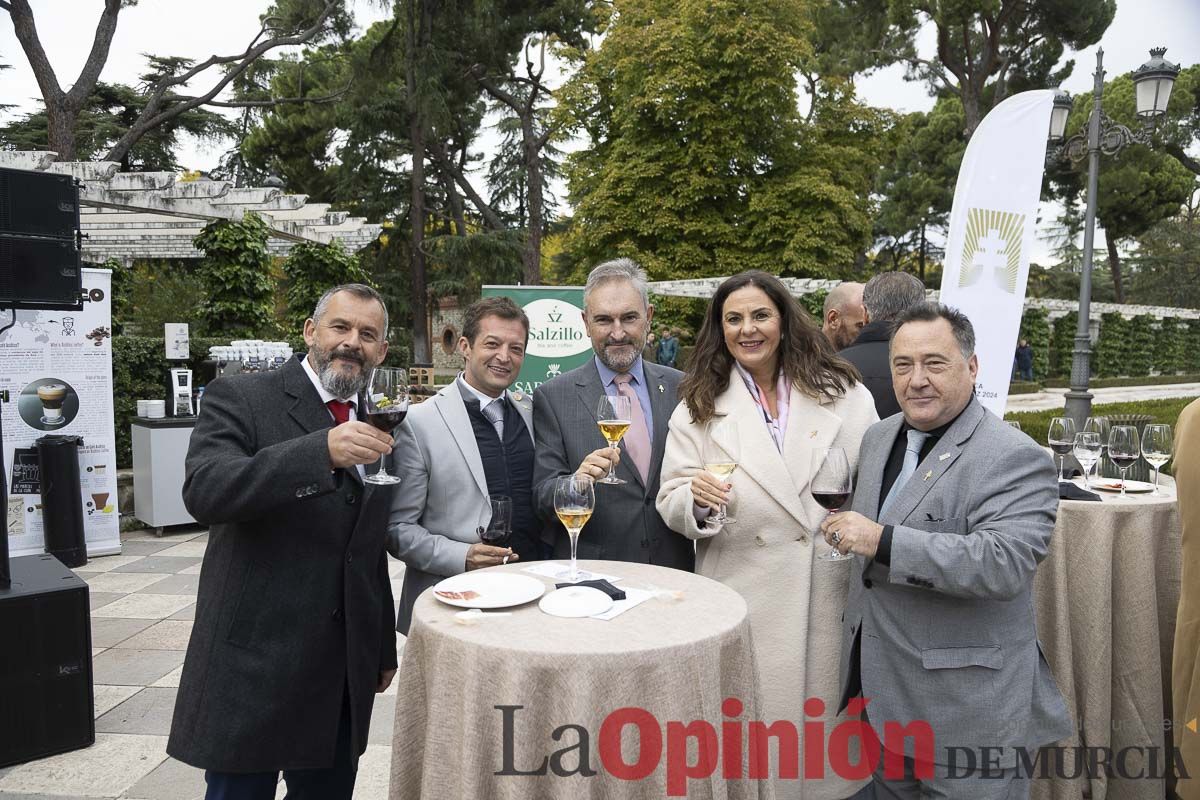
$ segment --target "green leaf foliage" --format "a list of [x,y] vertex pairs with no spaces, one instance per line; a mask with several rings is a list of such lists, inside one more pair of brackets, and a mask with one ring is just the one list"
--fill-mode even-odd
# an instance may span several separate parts
[[1027,340],[1033,351],[1033,373],[1036,378],[1043,378],[1049,375],[1051,335],[1050,327],[1046,311],[1039,308],[1026,308],[1022,315],[1018,338]]
[[340,243],[324,244],[305,242],[293,248],[283,266],[283,271],[286,281],[286,306],[284,322],[286,331],[300,331],[312,313],[322,294],[331,287],[348,283],[370,283],[370,277],[356,257],[346,252]]
[[[1055,320],[1050,345],[1048,369],[1048,376],[1069,377],[1072,367],[1074,340],[1078,323],[1078,315],[1076,311],[1071,311]],[[1094,349],[1091,358],[1096,358]]]
[[1103,377],[1118,376],[1131,374],[1127,369],[1127,360],[1130,349],[1129,345],[1130,325],[1119,312],[1109,312],[1101,315],[1100,334],[1093,351],[1093,370],[1095,375]]
[[273,284],[270,273],[271,259],[267,251],[268,228],[256,214],[247,213],[241,221],[220,220],[210,223],[193,239],[195,247],[205,253],[198,266],[197,273],[204,287],[205,297],[197,310],[209,334],[217,335],[269,337],[278,333],[273,314]]
[[656,279],[732,274],[751,267],[786,275],[830,276],[852,264],[870,240],[869,189],[879,158],[877,151],[883,125],[879,114],[854,102],[849,84],[831,83],[817,101],[818,115],[807,124],[797,114],[795,73],[807,51],[805,6],[797,2],[715,0],[638,0],[622,4],[601,45],[563,90],[562,101],[577,131],[586,133],[590,143],[568,160],[567,173],[575,213],[569,248],[579,276],[601,259],[632,256]]

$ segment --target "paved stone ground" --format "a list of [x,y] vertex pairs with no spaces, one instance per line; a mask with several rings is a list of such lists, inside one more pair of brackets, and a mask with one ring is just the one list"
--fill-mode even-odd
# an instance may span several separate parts
[[[1200,396],[1200,383],[1180,384],[1092,389],[1094,404],[1140,401],[1182,397],[1191,397]],[[1049,389],[1033,394],[1009,395],[1006,408],[1009,412],[1032,411],[1064,407],[1066,389]]]
[[[166,757],[165,747],[186,646],[191,631],[199,571],[208,536],[204,531],[194,527],[171,529],[159,539],[149,530],[122,534],[122,555],[95,558],[75,572],[90,584],[96,729],[96,743],[91,747],[0,770],[0,800],[197,800],[204,797],[203,772]],[[395,683],[386,693],[377,696],[367,748],[359,767],[355,800],[381,800],[387,797],[395,691]],[[394,597],[399,598],[403,564],[391,562]],[[277,797],[282,798],[286,789],[281,782]]]

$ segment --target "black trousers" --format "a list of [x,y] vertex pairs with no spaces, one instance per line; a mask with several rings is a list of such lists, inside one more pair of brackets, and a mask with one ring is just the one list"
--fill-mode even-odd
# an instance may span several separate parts
[[[348,691],[344,694],[336,747],[334,764],[328,768],[301,770],[283,770],[283,778],[287,787],[286,800],[351,800],[357,772],[357,759],[351,751],[350,703]],[[280,774],[278,770],[252,773],[204,772],[207,785],[205,800],[273,800]]]

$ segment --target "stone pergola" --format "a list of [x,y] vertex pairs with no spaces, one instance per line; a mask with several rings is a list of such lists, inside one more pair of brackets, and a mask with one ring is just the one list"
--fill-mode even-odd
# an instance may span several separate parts
[[299,242],[331,243],[337,240],[351,253],[372,242],[381,233],[381,226],[341,211],[329,211],[329,204],[309,203],[306,195],[290,194],[273,187],[236,188],[231,182],[205,179],[185,180],[171,172],[120,173],[116,162],[56,162],[56,153],[39,151],[0,151],[0,167],[68,174],[80,181],[80,211],[83,261],[101,263],[111,258],[127,262],[142,258],[201,258],[191,241],[212,220],[240,220],[249,211],[259,215],[269,228],[268,250],[274,255],[285,255]]
[[[1093,327],[1097,326],[1103,313],[1118,312],[1126,319],[1145,314],[1160,320],[1165,317],[1173,317],[1181,319],[1200,319],[1200,309],[1092,302],[1090,315]],[[649,286],[651,293],[663,296],[709,298],[726,277],[651,282]],[[1078,300],[1027,298],[1024,304],[1026,308],[1039,308],[1047,311],[1047,317],[1052,320],[1078,310]],[[794,278],[780,278],[793,294],[798,297],[822,290],[829,290],[843,281],[837,280]],[[939,291],[929,290],[926,294],[930,300],[938,299]]]

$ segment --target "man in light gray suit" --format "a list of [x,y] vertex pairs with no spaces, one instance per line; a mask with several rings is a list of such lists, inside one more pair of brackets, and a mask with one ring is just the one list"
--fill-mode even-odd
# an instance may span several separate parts
[[[394,496],[388,527],[388,551],[406,564],[396,629],[407,636],[414,603],[422,591],[449,576],[515,559],[535,559],[542,528],[533,507],[533,427],[531,398],[507,389],[521,371],[530,324],[524,312],[508,297],[489,297],[467,308],[458,348],[464,359],[464,370],[452,384],[411,409],[395,440],[396,473],[401,479]],[[493,517],[489,497],[509,497],[512,509],[511,548],[482,544],[481,536]]]
[[[537,450],[535,474],[537,511],[547,523],[556,558],[570,555],[568,537],[553,511],[555,478],[572,474],[585,474],[599,480],[614,462],[622,485],[596,484],[595,512],[583,530],[578,543],[578,558],[650,563],[689,571],[694,570],[694,546],[690,540],[666,527],[655,506],[670,416],[677,404],[677,387],[683,373],[670,367],[644,362],[642,353],[653,316],[645,272],[630,259],[619,259],[601,264],[591,271],[585,287],[583,317],[596,356],[590,361],[540,386],[535,392],[534,413]],[[604,394],[630,396],[633,420],[622,442],[624,453],[608,447],[597,425],[597,405]]]
[[[859,482],[850,511],[832,515],[821,526],[828,542],[841,551],[855,553],[844,620],[843,703],[862,694],[869,722],[902,769],[884,774],[885,756],[871,784],[876,798],[1016,798],[1029,796],[1028,774],[1018,773],[1019,747],[1035,758],[1037,748],[1070,735],[1072,722],[1037,641],[1031,593],[1036,566],[1047,554],[1059,500],[1052,460],[1033,441],[985,410],[973,396],[977,366],[972,325],[963,314],[940,305],[922,304],[899,315],[890,350],[894,387],[903,412],[871,426],[861,444]],[[888,739],[887,728],[927,721],[936,742],[920,759],[913,737]]]

